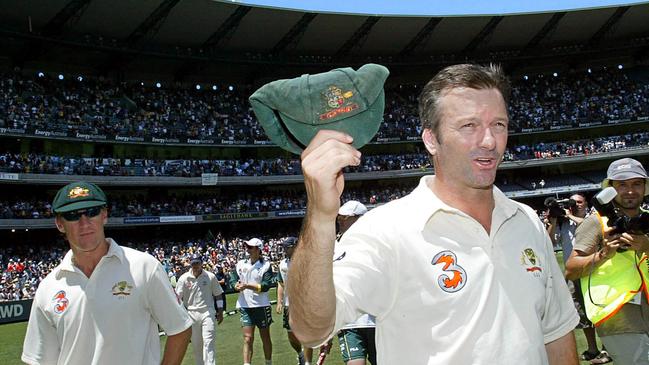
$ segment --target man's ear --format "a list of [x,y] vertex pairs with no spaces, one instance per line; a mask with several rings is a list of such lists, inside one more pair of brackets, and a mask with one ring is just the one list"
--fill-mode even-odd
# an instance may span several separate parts
[[431,129],[427,128],[425,128],[422,133],[422,139],[426,148],[429,153],[433,156],[436,154],[437,146],[439,142],[436,136]]
[[65,234],[65,229],[63,224],[62,219],[58,214],[55,218],[55,224],[59,232]]
[[106,225],[108,221],[108,209],[106,208],[102,208],[101,213],[103,224],[104,225]]

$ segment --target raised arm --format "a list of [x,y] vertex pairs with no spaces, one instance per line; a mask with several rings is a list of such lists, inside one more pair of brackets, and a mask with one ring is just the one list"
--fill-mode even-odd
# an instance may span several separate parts
[[332,266],[334,245],[336,236],[335,223],[338,210],[340,206],[340,197],[344,188],[343,168],[350,165],[355,166],[360,164],[360,153],[350,145],[352,138],[345,134],[334,131],[320,131],[302,154],[302,167],[308,199],[306,215],[298,243],[293,256],[289,275],[288,290],[291,294],[290,323],[294,333],[302,343],[312,346],[318,345],[328,337],[333,329],[335,321],[335,295]]
[[570,280],[576,280],[589,274],[591,270],[599,266],[614,255],[621,243],[613,237],[609,236],[610,228],[602,229],[601,225],[595,217],[584,220],[577,228],[575,234],[575,245],[572,253],[566,263],[566,278]]

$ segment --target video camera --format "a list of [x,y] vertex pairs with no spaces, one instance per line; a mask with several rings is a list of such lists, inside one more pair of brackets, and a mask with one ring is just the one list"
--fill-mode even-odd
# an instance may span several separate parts
[[[642,211],[638,216],[632,217],[628,217],[620,213],[618,208],[612,203],[617,193],[613,187],[607,187],[592,198],[592,204],[593,206],[601,216],[607,217],[607,225],[614,228],[610,233],[619,234],[627,232],[631,234],[649,234],[649,213]],[[624,247],[617,250],[620,251],[625,251]]]
[[576,207],[576,201],[572,199],[561,199],[559,200],[552,197],[545,198],[544,205],[548,210],[548,217],[553,218],[564,218],[566,215],[565,209],[569,209],[571,210]]

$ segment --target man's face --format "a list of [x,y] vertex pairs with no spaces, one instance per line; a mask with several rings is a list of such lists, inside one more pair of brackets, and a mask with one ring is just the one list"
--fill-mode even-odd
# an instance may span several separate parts
[[588,205],[585,198],[582,196],[578,194],[571,196],[570,199],[574,200],[576,204],[575,209],[575,213],[579,216],[585,215],[586,210],[588,209]]
[[488,89],[454,88],[446,92],[439,100],[439,108],[441,117],[437,135],[430,130],[426,129],[422,136],[428,151],[433,155],[436,178],[440,180],[445,184],[461,189],[465,188],[474,189],[490,189],[495,179],[497,168],[505,151],[508,134],[508,117],[504,99],[497,89]]
[[644,198],[645,186],[645,179],[641,178],[635,178],[627,180],[617,181],[612,180],[610,183],[615,189],[617,193],[615,201],[618,205],[625,209],[635,209],[639,208]]
[[285,253],[286,257],[291,258],[293,254],[295,247],[296,246],[292,246],[285,248]]
[[257,255],[261,252],[260,251],[256,246],[245,245],[247,251],[251,256],[256,255]]
[[57,215],[55,220],[57,228],[60,232],[64,233],[70,245],[73,250],[84,252],[94,251],[101,243],[105,242],[104,227],[107,221],[107,209],[98,207],[96,208],[83,209],[76,211]]
[[339,231],[340,234],[344,234],[360,217],[361,216],[348,216],[338,215],[337,218],[338,227]]
[[201,262],[197,262],[195,263],[191,263],[191,268],[194,275],[196,276],[201,273],[202,269],[202,264]]

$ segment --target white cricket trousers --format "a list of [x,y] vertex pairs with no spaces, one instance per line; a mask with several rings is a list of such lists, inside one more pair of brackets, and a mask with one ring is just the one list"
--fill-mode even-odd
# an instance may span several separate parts
[[191,338],[195,363],[197,365],[215,365],[215,327],[216,323],[215,318],[215,313],[212,313],[208,310],[204,311],[188,311],[188,313],[193,322],[192,327],[192,334]]

